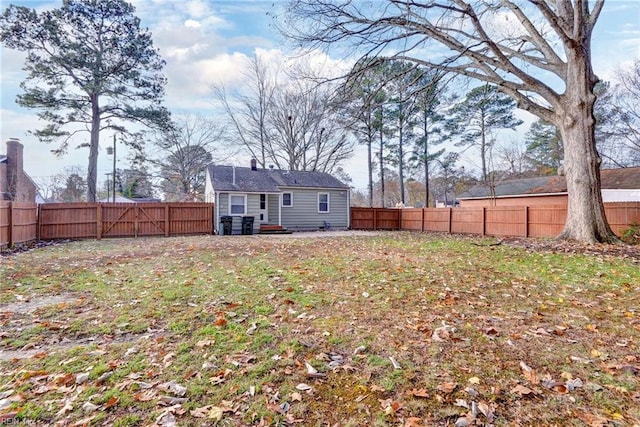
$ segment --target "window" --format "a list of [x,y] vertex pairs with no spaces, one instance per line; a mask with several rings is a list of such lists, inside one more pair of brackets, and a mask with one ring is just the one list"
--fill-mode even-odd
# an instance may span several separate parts
[[260,209],[265,211],[267,203],[266,194],[260,194]]
[[246,215],[246,195],[237,195],[231,194],[229,197],[229,213],[232,215]]
[[283,193],[282,196],[282,206],[285,207],[292,207],[293,205],[293,194],[289,192],[287,193]]
[[318,212],[321,213],[329,213],[330,209],[330,202],[329,193],[318,193]]

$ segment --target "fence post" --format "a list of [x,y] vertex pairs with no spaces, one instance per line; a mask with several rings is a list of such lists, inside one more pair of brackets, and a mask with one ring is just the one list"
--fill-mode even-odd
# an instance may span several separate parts
[[485,236],[486,234],[486,207],[483,206],[482,209],[482,236]]
[[15,202],[9,202],[9,208],[8,223],[9,221],[8,228],[8,247],[14,246],[13,245],[13,226],[14,222],[13,213],[13,203]]
[[524,228],[525,232],[524,233],[524,237],[527,238],[529,237],[528,227],[529,223],[529,207],[528,205],[524,207]]
[[40,225],[40,218],[41,206],[42,205],[38,204],[36,206],[36,241],[40,241],[40,232],[41,234]]
[[425,212],[425,208],[422,208],[421,211],[421,232],[424,232],[424,226]]
[[96,237],[99,241],[102,237],[102,207],[101,203],[97,203],[96,206]]
[[398,230],[401,231],[403,230],[402,223],[402,208],[398,208]]
[[377,210],[375,207],[373,210],[373,230],[376,230],[377,228]]
[[452,232],[452,208],[446,208],[449,210],[448,214],[448,234],[451,234]]
[[165,206],[165,237],[169,237],[170,233],[169,231],[170,223],[169,219],[170,211],[169,205],[168,202]]

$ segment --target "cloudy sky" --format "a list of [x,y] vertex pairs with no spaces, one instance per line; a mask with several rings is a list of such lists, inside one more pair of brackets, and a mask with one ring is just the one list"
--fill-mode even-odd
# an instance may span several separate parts
[[[287,53],[286,43],[272,30],[270,13],[278,11],[284,4],[284,0],[133,0],[143,25],[152,31],[154,43],[167,63],[165,70],[168,79],[166,106],[175,114],[198,112],[207,115],[213,114],[214,108],[211,84],[222,81],[227,85],[236,84],[248,57],[257,51],[275,61],[284,61]],[[66,166],[77,165],[86,170],[87,150],[72,150],[61,159],[50,153],[52,147],[40,142],[26,132],[41,125],[33,112],[19,107],[15,103],[15,97],[20,91],[19,85],[26,75],[21,71],[25,54],[0,47],[1,72],[0,95],[1,154],[5,152],[4,141],[11,137],[19,137],[25,146],[25,170],[37,181],[56,174]],[[640,0],[607,0],[604,10],[593,37],[594,67],[598,75],[605,80],[610,79],[617,67],[640,57]],[[353,179],[353,185],[363,190],[366,186],[366,163],[361,148],[344,167]],[[31,7],[39,10],[59,7],[62,2],[33,0],[13,1],[0,0],[0,9],[4,10],[10,3]],[[103,150],[99,160],[99,177],[104,177],[111,167],[111,159]]]

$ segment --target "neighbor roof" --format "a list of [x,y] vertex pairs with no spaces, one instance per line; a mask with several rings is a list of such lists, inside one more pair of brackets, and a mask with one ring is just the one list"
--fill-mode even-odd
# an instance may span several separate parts
[[[566,181],[564,176],[543,176],[545,177],[526,178],[501,181],[495,183],[495,197],[499,197],[525,195],[536,195],[566,193],[567,191]],[[640,189],[640,167],[631,167],[629,168],[609,169],[601,170],[601,189]],[[491,196],[489,187],[485,184],[479,184],[474,186],[459,196],[458,199],[486,198]]]
[[7,160],[7,156],[5,155],[0,155],[0,163],[6,162]]
[[208,171],[214,190],[218,192],[245,192],[268,193],[279,193],[285,188],[297,187],[302,188],[323,188],[348,189],[349,187],[329,174],[322,172],[300,171],[290,171],[275,169],[263,169],[259,168],[255,170],[247,167],[241,167],[217,165],[208,166]]

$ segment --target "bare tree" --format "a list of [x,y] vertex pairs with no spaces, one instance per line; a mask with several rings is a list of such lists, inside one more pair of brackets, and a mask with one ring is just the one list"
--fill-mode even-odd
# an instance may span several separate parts
[[206,166],[214,160],[219,161],[229,157],[234,153],[224,147],[222,139],[225,129],[217,123],[200,115],[184,115],[176,118],[174,129],[155,134],[153,138],[153,152],[146,156],[147,160],[154,165],[162,181],[160,185],[168,201],[195,201],[203,199],[204,193]]
[[598,80],[591,63],[591,36],[605,0],[578,0],[480,1],[390,0],[363,8],[359,1],[292,0],[280,28],[286,36],[306,47],[321,47],[349,43],[365,55],[374,56],[380,53],[497,85],[499,89],[513,98],[519,107],[557,126],[562,136],[565,154],[564,166],[569,196],[567,221],[559,237],[587,242],[619,242],[606,221],[602,199],[599,167],[601,160],[595,145],[594,87]]
[[278,72],[269,68],[268,64],[257,55],[255,55],[249,59],[247,71],[243,75],[242,88],[229,93],[223,83],[214,84],[212,88],[215,96],[222,104],[224,110],[229,120],[232,137],[240,141],[242,145],[263,168],[267,166],[267,154],[269,142],[268,115],[275,91]]
[[619,69],[611,85],[607,84],[599,85],[597,93],[598,97],[596,104],[596,115],[598,122],[596,133],[598,140],[598,149],[606,164],[620,167],[640,165],[640,59],[636,59],[630,67]]
[[348,139],[339,119],[339,112],[337,108],[336,85],[329,83],[318,85],[312,69],[303,65],[297,70],[303,77],[278,73],[257,57],[251,60],[251,73],[247,74],[245,87],[229,94],[222,85],[214,86],[214,93],[222,103],[233,130],[232,134],[241,142],[241,146],[257,159],[262,167],[272,164],[281,169],[301,170],[331,172],[352,153],[353,143]]

